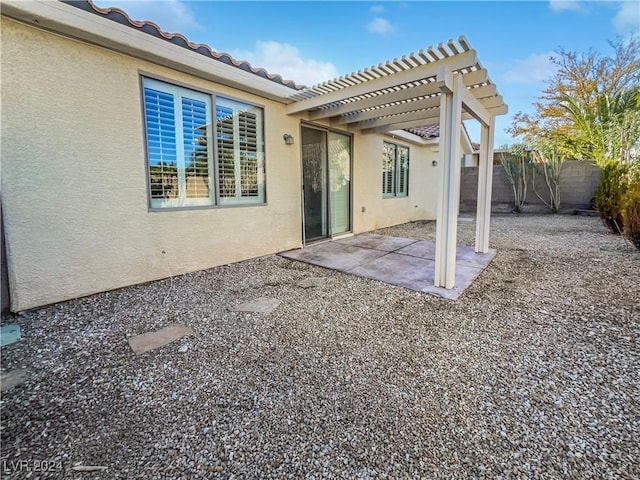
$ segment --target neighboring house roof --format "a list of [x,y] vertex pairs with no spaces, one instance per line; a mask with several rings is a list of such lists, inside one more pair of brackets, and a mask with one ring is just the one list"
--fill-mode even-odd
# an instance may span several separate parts
[[439,137],[440,128],[438,123],[434,125],[423,126],[404,129],[407,131],[414,134],[426,139],[431,139]]
[[121,24],[143,32],[226,64],[254,74],[261,77],[296,90],[301,90],[306,87],[297,84],[293,81],[283,79],[281,75],[268,73],[264,68],[256,68],[246,61],[239,61],[235,59],[229,54],[217,52],[208,45],[192,43],[183,35],[179,33],[169,33],[164,31],[156,24],[150,21],[139,21],[131,19],[126,12],[118,8],[113,7],[107,8],[101,8],[94,4],[92,0],[61,0],[62,2],[95,14]]
[[[440,128],[439,124],[415,127],[404,129],[408,132],[418,136],[427,140],[434,140],[439,138],[440,134]],[[479,144],[472,142],[465,124],[463,121],[462,126],[463,126],[462,131],[463,135],[462,139],[463,145],[463,151],[466,153],[473,153],[479,150]]]

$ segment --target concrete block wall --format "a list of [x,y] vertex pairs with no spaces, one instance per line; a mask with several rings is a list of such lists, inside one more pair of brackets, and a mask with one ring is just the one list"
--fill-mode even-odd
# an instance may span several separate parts
[[[561,211],[567,211],[577,209],[591,209],[591,202],[600,180],[600,169],[593,162],[586,160],[581,161],[571,160],[563,164],[560,177],[560,191]],[[512,211],[514,207],[514,197],[512,188],[502,165],[494,165],[493,170],[492,201],[492,213],[507,213]],[[478,167],[462,167],[461,172],[461,186],[460,213],[473,213],[476,209],[478,177]],[[525,212],[545,212],[550,211],[535,193],[532,187],[533,177],[529,175],[526,201],[524,207]],[[542,176],[537,175],[535,179],[536,190],[543,198],[548,199],[548,189]]]

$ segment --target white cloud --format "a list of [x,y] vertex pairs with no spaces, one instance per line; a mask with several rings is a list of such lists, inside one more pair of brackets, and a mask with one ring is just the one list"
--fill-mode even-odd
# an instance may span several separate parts
[[303,58],[299,50],[294,46],[273,41],[257,41],[255,51],[248,52],[238,51],[231,53],[236,59],[248,61],[252,66],[264,68],[268,73],[281,75],[286,80],[291,80],[302,85],[310,86],[338,77],[338,70],[332,63]]
[[141,21],[145,20],[155,22],[164,32],[186,34],[190,32],[202,30],[204,28],[196,19],[196,15],[187,2],[179,0],[103,0],[95,4],[102,8],[113,7],[119,8],[127,13],[131,19]]
[[370,12],[377,14],[380,14],[384,12],[384,10],[385,10],[383,5],[375,5],[370,8]]
[[367,26],[368,31],[372,33],[383,35],[387,35],[393,32],[395,28],[389,21],[383,18],[378,17],[372,20]]
[[636,1],[624,1],[619,4],[619,9],[612,21],[617,33],[623,35],[637,33],[640,29],[640,4]]
[[550,58],[554,53],[543,53],[541,54],[531,54],[527,59],[515,59],[511,67],[503,76],[502,81],[510,83],[527,83],[531,84],[540,83],[551,78],[555,71],[555,66],[551,63]]
[[575,0],[549,0],[549,8],[555,12],[570,11],[580,12],[584,11],[583,7],[579,1]]

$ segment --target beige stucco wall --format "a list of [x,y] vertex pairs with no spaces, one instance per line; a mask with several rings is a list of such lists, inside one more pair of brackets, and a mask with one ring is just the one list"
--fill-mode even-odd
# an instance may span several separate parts
[[[2,17],[2,188],[11,290],[12,310],[18,311],[53,302],[289,249],[300,246],[300,166],[297,148],[284,145],[282,133],[297,131],[299,119],[287,116],[282,105],[131,58],[24,26]],[[265,107],[265,134],[267,205],[158,212],[148,212],[147,187],[139,77],[140,70],[199,89],[227,95]]]
[[[12,310],[19,311],[72,298],[291,249],[301,246],[301,173],[299,135],[302,117],[287,116],[282,104],[207,81],[157,65],[26,26],[2,17],[1,125],[2,191]],[[265,107],[266,205],[149,212],[140,85],[140,73],[203,91],[220,94]],[[388,137],[353,132],[353,233],[358,233],[414,220],[435,218],[438,168],[430,164],[438,155],[431,146],[419,146]],[[384,139],[411,147],[409,197],[384,199],[381,192],[382,143]],[[282,140],[283,133],[297,133],[295,146],[286,146]]]
[[[436,218],[437,180],[438,167],[432,166],[432,161],[437,159],[437,154],[432,146],[420,146],[390,136],[372,135],[356,135],[354,139],[353,226],[354,234],[412,221]],[[409,180],[409,193],[407,197],[382,198],[382,154],[383,140],[410,147]]]

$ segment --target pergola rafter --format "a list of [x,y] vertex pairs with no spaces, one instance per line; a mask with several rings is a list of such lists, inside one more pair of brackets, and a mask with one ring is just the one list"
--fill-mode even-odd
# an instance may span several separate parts
[[476,52],[462,35],[457,42],[450,40],[432,47],[296,92],[289,97],[292,102],[286,107],[288,114],[307,113],[310,120],[324,120],[335,126],[342,126],[365,133],[381,133],[440,123],[440,187],[438,203],[435,286],[453,288],[455,284],[455,262],[460,176],[460,130],[463,120],[476,119],[481,125],[480,167],[476,232],[476,252],[488,252],[493,146],[495,116],[507,113],[507,106],[478,60]]
[[[337,102],[309,112],[309,119],[314,120],[344,116],[360,111],[364,111],[380,106],[380,95],[384,95],[384,100],[390,104],[409,101],[432,96],[439,96],[440,90],[435,84],[435,76],[431,79],[417,82],[412,86],[404,85],[393,90],[389,89],[380,93],[347,99],[342,103]],[[463,75],[463,83],[470,88],[482,88],[473,94],[483,99],[496,94],[496,88],[494,84],[488,83],[488,73],[484,68]]]

